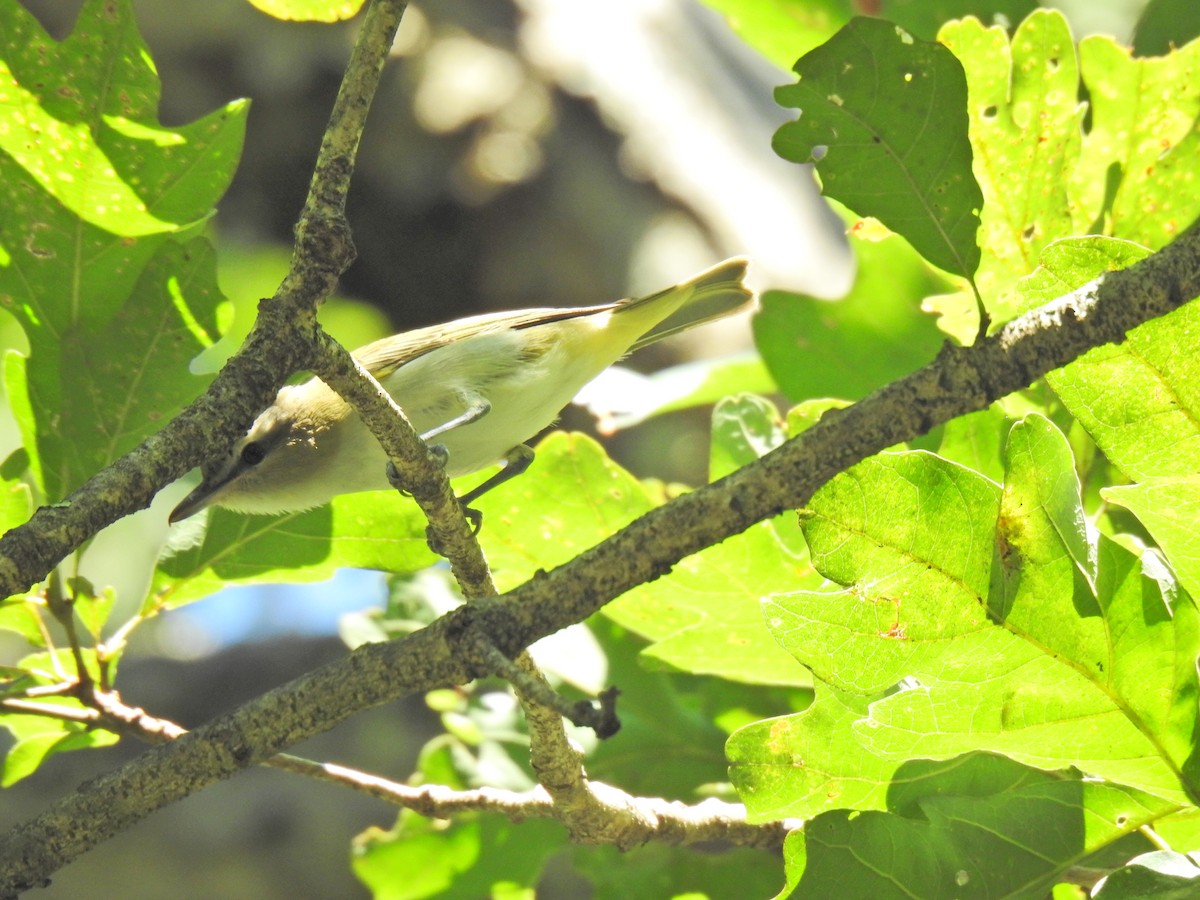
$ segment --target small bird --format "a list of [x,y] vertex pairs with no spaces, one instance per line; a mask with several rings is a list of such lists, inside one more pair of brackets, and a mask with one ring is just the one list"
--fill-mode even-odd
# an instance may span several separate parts
[[[465,508],[487,490],[528,468],[534,454],[524,443],[551,424],[582,387],[623,356],[674,333],[732,314],[750,303],[754,297],[744,284],[747,262],[739,257],[721,263],[683,283],[648,296],[581,308],[543,308],[487,314],[389,336],[354,351],[354,355],[392,396],[424,439],[440,447],[449,477],[467,474],[504,460],[505,468],[460,499]],[[253,514],[278,514],[315,508],[340,494],[390,488],[387,456],[351,407],[316,377],[298,385],[285,386],[229,454],[204,466],[202,482],[169,515],[173,524],[211,505]]]

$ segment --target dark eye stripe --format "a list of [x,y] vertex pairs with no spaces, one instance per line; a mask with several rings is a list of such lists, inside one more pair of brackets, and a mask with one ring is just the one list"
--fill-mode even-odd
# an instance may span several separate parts
[[241,450],[240,457],[243,463],[252,466],[256,466],[265,458],[266,452],[260,444],[252,441],[246,444]]

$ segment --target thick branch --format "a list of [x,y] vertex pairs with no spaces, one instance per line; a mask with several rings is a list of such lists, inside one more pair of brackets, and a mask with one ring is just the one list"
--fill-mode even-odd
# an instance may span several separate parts
[[502,598],[455,611],[454,616],[482,616],[476,623],[506,654],[526,644],[531,633],[540,637],[587,618],[612,599],[638,585],[665,576],[678,561],[785,510],[800,508],[833,476],[883,449],[915,438],[956,417],[978,410],[1071,362],[1090,349],[1123,341],[1126,333],[1200,295],[1200,223],[1195,223],[1170,245],[1127,270],[1113,272],[1068,295],[1016,319],[993,336],[967,349],[946,344],[935,362],[879,390],[851,407],[827,412],[816,425],[753,464],[644,515],[617,534],[555,570],[531,580]]
[[786,509],[800,506],[834,474],[887,447],[912,438],[949,419],[981,408],[1071,361],[1090,348],[1123,340],[1124,333],[1200,294],[1200,228],[1193,226],[1169,247],[1134,266],[1016,320],[975,348],[946,348],[933,363],[820,423],[752,465],[649,513],[587,553],[499,598],[465,606],[399,642],[363,646],[344,659],[304,676],[183,737],[89,783],[42,814],[13,829],[0,843],[0,895],[43,881],[61,865],[155,810],[331,727],[359,711],[412,692],[465,682],[480,673],[468,667],[471,629],[480,627],[510,656],[539,638],[583,619],[632,586],[662,576],[681,559]]

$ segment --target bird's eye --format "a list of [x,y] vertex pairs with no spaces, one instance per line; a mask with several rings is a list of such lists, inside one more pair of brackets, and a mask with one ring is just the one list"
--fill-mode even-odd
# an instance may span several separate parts
[[240,455],[241,461],[246,464],[251,466],[255,466],[262,462],[265,457],[266,453],[262,446],[256,442],[248,442],[242,449]]

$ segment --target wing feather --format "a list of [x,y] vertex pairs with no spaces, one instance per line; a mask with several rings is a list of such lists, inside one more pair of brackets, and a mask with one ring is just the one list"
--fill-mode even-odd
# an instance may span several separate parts
[[492,313],[465,318],[450,323],[417,329],[375,341],[352,352],[360,363],[377,378],[384,377],[410,361],[442,347],[471,337],[507,330],[517,330],[611,310],[627,301],[619,301],[596,306],[575,308],[540,308]]

